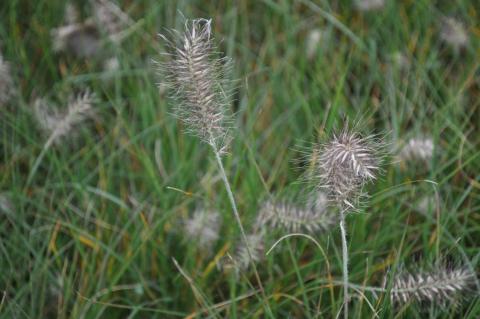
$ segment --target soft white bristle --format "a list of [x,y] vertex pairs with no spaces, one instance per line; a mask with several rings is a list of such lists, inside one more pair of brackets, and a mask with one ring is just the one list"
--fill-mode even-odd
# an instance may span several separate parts
[[222,220],[221,216],[218,211],[201,209],[197,209],[191,217],[184,222],[184,232],[189,239],[196,245],[200,248],[210,252],[213,246],[218,239],[221,226]]

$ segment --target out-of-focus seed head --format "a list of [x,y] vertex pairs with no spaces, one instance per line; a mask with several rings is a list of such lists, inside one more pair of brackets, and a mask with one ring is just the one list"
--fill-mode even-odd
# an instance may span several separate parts
[[468,34],[463,24],[459,21],[453,18],[449,17],[441,20],[440,38],[454,49],[459,50],[467,46],[469,39]]
[[50,104],[44,99],[37,99],[34,104],[35,116],[41,128],[49,134],[51,143],[58,142],[64,137],[69,136],[79,124],[88,118],[93,117],[94,113],[93,106],[95,102],[95,95],[88,90],[76,96],[70,96],[68,105],[66,111],[60,111],[56,108],[52,108]]
[[[251,256],[254,263],[258,262],[262,260],[264,256],[264,250],[265,250],[263,234],[259,232],[247,235],[248,246],[251,248]],[[238,244],[234,258],[234,265],[237,271],[242,271],[247,269],[251,265],[250,256],[245,242],[242,241]]]
[[372,11],[379,10],[383,8],[385,4],[385,0],[355,0],[355,7],[360,11]]
[[11,75],[10,66],[7,62],[6,63],[0,53],[0,107],[7,103],[11,98],[14,94],[15,90],[13,80]]
[[229,114],[230,96],[229,85],[231,81],[228,77],[230,63],[228,58],[220,58],[215,46],[211,30],[211,20],[198,19],[185,22],[185,30],[181,32],[174,30],[169,32],[170,37],[162,36],[170,51],[166,54],[170,58],[168,62],[160,64],[161,70],[165,78],[162,82],[168,84],[171,90],[171,95],[176,102],[174,110],[177,117],[185,123],[187,130],[218,149],[222,151],[227,147],[229,140],[228,133],[232,118]]
[[290,233],[296,233],[302,231],[309,233],[315,233],[328,231],[330,227],[336,225],[338,220],[338,215],[333,213],[327,209],[328,205],[326,196],[322,193],[309,200],[306,207],[297,206],[287,202],[282,202],[268,201],[263,204],[257,217],[256,223],[257,227],[266,227],[270,229],[280,229]]
[[101,45],[97,28],[90,22],[84,22],[86,23],[81,23],[62,26],[51,30],[51,34],[54,51],[61,52],[68,52],[80,58],[89,58],[98,54]]
[[64,16],[64,20],[66,25],[70,25],[75,24],[79,22],[79,13],[77,7],[72,3],[70,2],[66,4],[65,9]]
[[434,147],[433,139],[428,137],[420,137],[416,138],[412,138],[402,145],[401,149],[398,153],[398,157],[400,161],[405,161],[403,162],[419,160],[421,161],[428,162],[433,157]]
[[109,0],[91,0],[94,19],[97,24],[99,29],[103,31],[108,37],[111,41],[115,42],[119,42],[122,38],[122,33],[129,25],[133,24],[133,22],[129,15],[124,12],[120,7],[113,2]]
[[384,148],[382,141],[372,136],[363,136],[359,133],[355,132],[346,125],[344,129],[339,133],[334,134],[330,140],[322,145],[318,146],[314,152],[317,152],[317,166],[319,185],[326,193],[329,199],[346,208],[354,208],[363,194],[362,189],[366,184],[376,179],[380,171],[380,165],[382,161],[382,156]]
[[188,239],[200,248],[209,252],[212,250],[213,246],[218,239],[222,221],[221,216],[218,211],[201,209],[197,209],[191,217],[184,222],[184,232]]

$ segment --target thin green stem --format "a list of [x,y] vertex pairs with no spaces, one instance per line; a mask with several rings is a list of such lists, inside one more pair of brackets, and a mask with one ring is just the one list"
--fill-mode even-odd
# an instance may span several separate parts
[[233,212],[237,223],[240,229],[241,234],[242,238],[245,243],[248,255],[261,293],[264,300],[265,305],[270,316],[274,318],[273,314],[270,308],[258,271],[255,264],[250,246],[238,212],[237,206],[233,194],[230,184],[226,175],[222,160],[221,159],[220,154],[216,145],[214,141],[208,144],[210,144],[212,148],[215,155],[216,160],[220,170],[222,180],[223,180]]
[[344,299],[344,319],[348,319],[348,305],[349,299],[348,288],[349,284],[348,273],[348,257],[347,236],[345,224],[345,212],[342,210],[340,213],[341,218],[340,219],[340,225],[342,244],[342,253],[343,273],[343,277]]

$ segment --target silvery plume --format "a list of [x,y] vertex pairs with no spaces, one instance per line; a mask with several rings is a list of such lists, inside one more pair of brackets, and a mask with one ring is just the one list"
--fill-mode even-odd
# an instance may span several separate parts
[[333,213],[328,208],[328,201],[325,194],[319,193],[309,199],[307,205],[299,206],[288,202],[268,200],[263,204],[257,217],[257,227],[267,227],[273,229],[282,229],[289,233],[297,233],[301,231],[309,233],[325,232],[338,223],[338,215]]
[[434,150],[434,146],[433,139],[429,137],[415,137],[417,138],[412,138],[406,141],[401,147],[398,153],[398,159],[401,161],[413,161],[418,160],[422,161],[427,162],[432,158]]
[[325,32],[322,30],[317,28],[312,30],[307,34],[305,45],[306,45],[306,55],[309,60],[312,60],[315,56],[317,52],[319,46],[321,42],[322,38],[325,38]]
[[220,57],[217,51],[211,31],[211,20],[200,19],[185,22],[185,28],[183,32],[173,30],[169,32],[169,37],[162,35],[169,49],[168,57],[170,61],[159,64],[165,78],[163,83],[167,83],[172,92],[171,96],[176,102],[174,111],[178,118],[184,122],[188,131],[197,136],[220,152],[225,151],[229,141],[228,132],[231,121],[231,117],[228,113],[230,101],[229,85],[231,81],[227,77],[229,70],[229,59]]
[[70,25],[78,23],[80,19],[79,18],[79,13],[77,7],[72,3],[70,2],[66,4],[64,14],[64,20],[66,25]]
[[38,99],[35,101],[34,108],[36,118],[40,126],[49,136],[44,148],[48,148],[51,144],[59,142],[62,138],[70,135],[76,127],[88,118],[94,115],[93,105],[95,102],[95,94],[87,90],[75,96],[70,96],[66,110],[62,111],[57,108],[53,108],[46,99]]
[[255,232],[246,236],[248,242],[248,246],[251,247],[251,260],[245,241],[240,241],[237,246],[234,257],[233,256],[234,265],[237,271],[242,271],[247,270],[252,261],[253,262],[256,263],[260,261],[264,258],[264,250],[265,250],[263,234],[260,232]]
[[345,127],[339,132],[333,134],[330,140],[317,146],[314,151],[314,155],[316,159],[317,177],[319,181],[319,187],[326,192],[329,199],[337,204],[346,208],[354,208],[363,194],[362,189],[368,183],[376,179],[380,171],[380,166],[382,159],[384,146],[382,141],[374,136],[364,136],[350,128],[345,123]]
[[68,52],[80,58],[89,58],[97,54],[101,46],[99,34],[95,24],[91,21],[86,21],[82,23],[76,23],[58,27],[51,30],[51,35],[53,43],[53,50],[57,52]]
[[6,61],[4,61],[3,57],[0,53],[0,107],[7,103],[11,98],[14,94],[15,90],[13,80],[11,75],[10,66]]
[[414,301],[421,303],[433,303],[443,305],[454,302],[466,292],[470,292],[476,280],[476,276],[474,272],[465,267],[461,267],[450,269],[443,267],[433,271],[413,273],[404,271],[395,276],[390,293],[391,300],[396,304],[405,304]]
[[184,232],[186,236],[193,244],[206,251],[210,251],[215,243],[218,239],[222,222],[222,218],[218,211],[214,210],[208,210],[201,208],[203,209],[196,209],[192,216],[184,221]]
[[463,24],[459,21],[451,17],[449,17],[441,20],[440,38],[454,49],[457,50],[461,49],[467,46],[469,38],[468,39],[468,34]]
[[357,9],[361,11],[370,11],[379,10],[383,8],[385,4],[385,0],[355,0],[354,4]]
[[91,0],[93,15],[98,27],[113,42],[119,42],[122,38],[122,34],[125,29],[129,26],[133,24],[132,19],[117,5],[113,2],[109,0]]

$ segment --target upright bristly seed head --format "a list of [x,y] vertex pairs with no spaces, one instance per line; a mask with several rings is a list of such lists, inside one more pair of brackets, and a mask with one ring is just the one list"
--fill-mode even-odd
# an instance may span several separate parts
[[228,70],[229,60],[218,56],[211,33],[211,20],[197,19],[192,21],[187,21],[183,33],[174,30],[169,33],[171,37],[162,36],[170,49],[168,55],[170,61],[160,64],[164,82],[172,89],[172,97],[176,100],[175,113],[186,125],[188,131],[198,136],[204,141],[222,151],[228,143],[227,133],[230,120],[228,113],[230,97],[228,92],[229,82],[226,76]]
[[334,134],[330,140],[317,148],[318,156],[317,164],[320,187],[325,189],[329,198],[347,209],[354,208],[361,196],[363,186],[376,178],[380,170],[382,143],[373,136],[363,136],[346,126],[340,133]]

